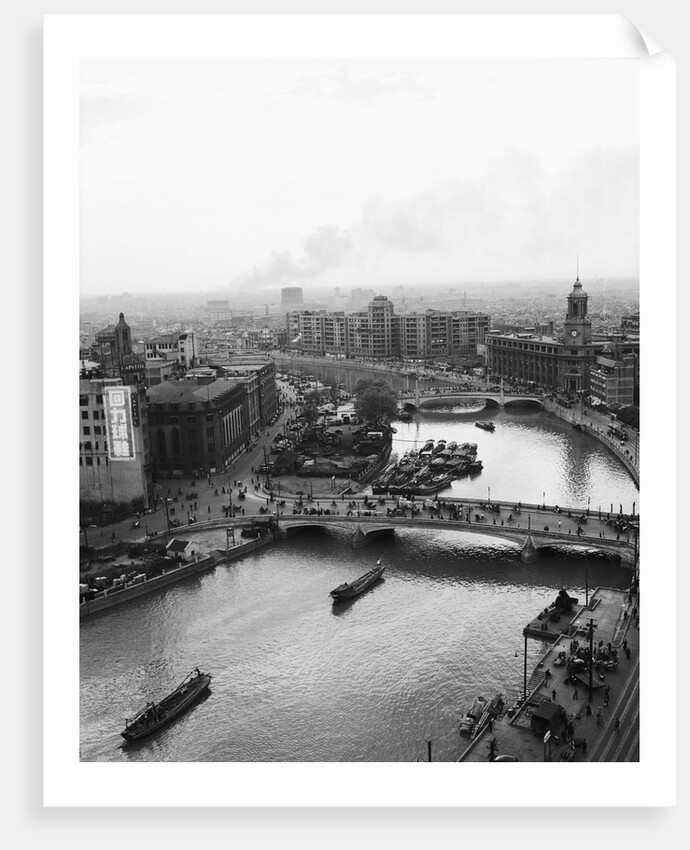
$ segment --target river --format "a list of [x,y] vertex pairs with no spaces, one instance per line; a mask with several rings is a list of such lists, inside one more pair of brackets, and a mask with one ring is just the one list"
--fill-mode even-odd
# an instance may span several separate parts
[[[428,757],[426,741],[431,740],[433,760],[456,760],[462,749],[457,720],[479,694],[489,698],[499,691],[512,703],[523,685],[523,627],[565,587],[581,599],[585,594],[585,560],[567,549],[543,554],[534,565],[523,565],[516,544],[459,532],[403,529],[360,550],[350,548],[352,528],[334,528],[293,537],[225,566],[87,620],[80,624],[80,759],[87,761],[411,761]],[[596,441],[547,414],[516,410],[491,413],[497,430],[490,434],[475,427],[473,411],[423,411],[413,423],[397,423],[393,451],[399,453],[428,438],[476,442],[484,472],[453,484],[453,495],[503,498],[529,500],[575,505],[639,504],[637,489],[613,456]],[[147,701],[165,695],[196,665],[214,674],[210,695],[183,717],[139,744],[125,744],[119,734],[126,719]],[[332,588],[367,571],[380,556],[387,568],[383,580],[351,603],[334,608],[328,595]],[[631,573],[604,559],[589,557],[589,586],[628,587]],[[546,646],[532,638],[526,643],[530,673]],[[224,531],[204,532],[206,546],[225,547]]]

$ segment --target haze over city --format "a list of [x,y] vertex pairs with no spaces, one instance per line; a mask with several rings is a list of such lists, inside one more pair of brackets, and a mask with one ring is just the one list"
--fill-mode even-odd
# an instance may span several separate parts
[[440,288],[471,289],[512,282],[573,281],[579,255],[582,280],[638,278],[638,185],[637,70],[634,62],[614,61],[344,61],[90,60],[81,62],[81,296],[205,293],[268,301],[284,286],[302,285],[306,300],[331,289],[413,287],[421,293]]

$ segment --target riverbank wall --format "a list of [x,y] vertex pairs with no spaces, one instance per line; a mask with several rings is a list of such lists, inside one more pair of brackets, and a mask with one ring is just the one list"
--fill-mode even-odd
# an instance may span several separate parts
[[166,571],[162,575],[154,577],[118,590],[104,591],[102,596],[80,603],[79,608],[80,619],[94,615],[157,590],[162,589],[185,579],[207,571],[218,565],[232,561],[266,546],[273,542],[275,538],[273,532],[269,532],[260,537],[226,550],[216,550],[207,556]]
[[606,426],[594,421],[580,410],[575,408],[564,408],[553,400],[544,399],[544,410],[575,426],[578,426],[582,431],[594,437],[609,449],[625,467],[638,488],[640,483],[639,474],[639,465],[620,446],[616,438],[609,437]]

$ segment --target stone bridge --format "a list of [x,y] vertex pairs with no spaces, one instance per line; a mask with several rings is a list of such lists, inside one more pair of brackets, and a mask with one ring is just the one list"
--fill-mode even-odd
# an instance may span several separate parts
[[401,404],[409,409],[412,406],[417,408],[432,407],[449,402],[456,402],[461,400],[480,401],[485,401],[487,406],[494,406],[503,408],[511,404],[518,403],[522,404],[527,403],[534,404],[542,408],[544,407],[544,397],[539,394],[508,394],[501,392],[486,392],[474,391],[470,392],[452,391],[445,391],[441,392],[437,391],[401,392],[400,397]]
[[277,524],[277,537],[285,537],[312,528],[326,528],[333,525],[355,524],[355,530],[352,543],[354,548],[361,548],[383,534],[392,534],[397,527],[454,531],[496,537],[516,543],[521,549],[521,557],[524,563],[531,563],[538,559],[539,549],[565,546],[589,552],[595,551],[604,554],[613,559],[619,559],[623,566],[634,567],[636,552],[635,543],[627,539],[601,538],[597,536],[575,535],[551,530],[547,531],[532,527],[528,528],[515,525],[495,526],[489,522],[483,522],[443,519],[432,519],[428,517],[395,517],[326,515],[316,516],[288,516],[272,517],[271,522]]

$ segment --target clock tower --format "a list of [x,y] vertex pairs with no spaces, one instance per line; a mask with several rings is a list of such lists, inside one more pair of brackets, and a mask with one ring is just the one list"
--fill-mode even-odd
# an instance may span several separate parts
[[577,347],[590,344],[591,340],[591,322],[587,317],[588,296],[582,289],[582,285],[578,276],[574,284],[573,290],[568,297],[568,310],[564,325],[564,345],[573,347]]

